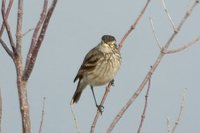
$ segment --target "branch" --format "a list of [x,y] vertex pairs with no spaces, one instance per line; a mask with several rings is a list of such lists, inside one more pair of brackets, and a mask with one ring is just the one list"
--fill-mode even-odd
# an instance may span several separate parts
[[[130,29],[126,32],[124,36],[120,42],[118,46],[121,51],[121,49],[126,39],[129,35],[135,28],[141,19],[145,12],[147,7],[148,7],[148,6],[150,2],[150,0],[147,0],[147,1],[144,7],[141,11],[139,15],[133,25],[131,25]],[[94,120],[91,127],[90,133],[94,133],[95,127],[98,119],[100,115],[100,112],[97,110]],[[111,89],[111,83],[109,83],[106,88],[105,92],[100,105],[103,106],[104,103],[107,97],[107,96]]]
[[[7,20],[8,17],[12,6],[13,4],[13,0],[10,0],[5,14],[5,19]],[[2,23],[0,33],[0,38],[1,38],[4,31],[4,23]]]
[[0,38],[0,42],[2,45],[2,46],[10,57],[13,59],[13,55],[12,51],[8,48],[5,42]]
[[148,82],[148,86],[147,91],[145,97],[145,103],[142,116],[141,115],[141,119],[139,127],[137,133],[140,133],[143,125],[146,113],[148,102],[148,97],[150,89],[151,83],[151,77],[150,77]]
[[1,127],[2,123],[2,101],[1,88],[0,89],[0,133],[2,133]]
[[152,30],[153,33],[158,46],[161,51],[162,47],[158,38],[156,34],[153,22],[152,18],[149,18],[151,24]]
[[39,133],[42,133],[42,128],[44,119],[45,109],[45,102],[46,98],[44,96],[43,100],[43,104],[42,111],[41,120],[40,124]]
[[1,9],[3,21],[4,25],[5,25],[8,36],[12,49],[14,53],[16,52],[15,45],[12,35],[9,24],[8,23],[6,18],[5,9],[5,0],[2,0],[2,9]]
[[[94,132],[96,125],[96,124],[101,113],[97,108],[97,112],[93,121],[91,128],[90,133],[94,133]],[[106,90],[104,94],[101,102],[100,105],[104,105],[106,99],[108,95],[108,93],[109,93],[112,86],[112,82],[111,84],[110,82],[106,88]]]
[[28,29],[25,33],[24,32],[22,36],[24,37],[25,36],[30,32],[35,29],[33,28]]
[[[57,0],[53,0],[52,4],[51,5],[51,6],[48,11],[40,32],[39,36],[37,40],[37,42],[35,42],[35,45],[31,46],[29,52],[27,56],[27,59],[24,72],[23,76],[23,80],[27,81],[30,76],[31,73],[33,69],[37,56],[41,45],[45,35],[49,22],[55,7],[57,2]],[[33,37],[35,37],[35,35],[37,31],[37,29],[34,33]]]
[[168,117],[167,119],[167,129],[168,133],[171,133],[170,121]]
[[170,133],[174,133],[176,129],[176,128],[178,125],[180,121],[181,116],[184,108],[184,105],[186,93],[186,89],[185,88],[183,95],[181,99],[180,108],[176,121],[172,129],[172,132]]
[[119,44],[119,49],[121,49],[126,39],[129,35],[135,28],[141,19],[145,12],[147,7],[148,7],[149,4],[151,0],[147,0],[147,1],[144,7],[141,11],[139,15],[133,25],[131,25],[130,29],[126,32],[124,36],[121,40]]
[[[110,125],[107,130],[107,133],[110,133],[113,129],[115,126],[119,121],[126,111],[130,106],[136,99],[140,93],[141,93],[148,81],[152,74],[153,74],[160,63],[164,56],[165,55],[163,51],[161,49],[161,51],[155,62],[152,66],[152,67],[148,73],[146,75],[144,79],[140,85],[137,89],[136,91],[131,97],[128,101],[123,107],[120,111],[116,116]],[[164,47],[164,50],[167,50],[171,43],[173,41],[177,34],[179,32],[183,25],[190,15],[195,7],[196,7],[199,2],[195,1],[190,9],[187,11],[186,12],[184,16],[181,20],[181,21],[178,26],[177,31],[174,31],[174,32],[169,38]]]
[[199,40],[200,42],[200,36],[199,36],[190,42],[186,44],[179,48],[173,49],[170,50],[170,49],[165,52],[167,54],[171,54],[175,53],[180,52],[194,45],[195,43],[196,45]]
[[21,51],[22,39],[23,35],[22,31],[22,27],[23,13],[23,0],[18,0],[18,5],[17,18],[17,22],[16,37],[16,50],[19,56],[20,55],[21,57]]
[[70,104],[71,111],[73,115],[73,119],[74,119],[77,131],[77,133],[80,133],[80,128],[78,122],[78,120],[75,113],[74,107],[72,101]]
[[168,17],[172,26],[175,32],[176,30],[175,25],[173,21],[167,8],[164,0],[162,0],[162,4],[166,14],[167,14]]
[[[2,45],[2,46],[9,56],[13,59],[13,54],[11,50],[9,49],[7,45],[1,38],[4,31],[5,26],[4,28],[4,21],[1,26],[0,35],[0,42]],[[8,6],[6,10],[5,16],[5,20],[9,19],[8,18],[8,16],[10,12],[13,2],[13,0],[10,0]],[[2,6],[5,6],[5,3],[2,3]],[[1,9],[4,11],[5,13],[5,9]]]

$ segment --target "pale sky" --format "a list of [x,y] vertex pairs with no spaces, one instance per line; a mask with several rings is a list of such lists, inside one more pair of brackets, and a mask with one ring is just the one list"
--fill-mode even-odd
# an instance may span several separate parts
[[[75,125],[70,108],[70,101],[76,88],[77,83],[73,83],[73,81],[86,53],[100,42],[101,36],[105,34],[111,34],[119,42],[136,18],[140,11],[146,1],[117,0],[103,0],[99,1],[89,0],[80,1],[58,0],[57,6],[53,15],[44,41],[42,45],[32,74],[28,84],[28,94],[30,109],[32,129],[33,133],[38,132],[40,122],[43,97],[46,97],[45,114],[44,118],[43,133],[76,133]],[[200,104],[199,100],[200,88],[199,80],[200,70],[200,64],[199,60],[200,54],[200,42],[192,47],[182,52],[165,56],[152,77],[147,111],[146,116],[142,130],[142,133],[167,133],[167,128],[166,119],[169,118],[172,125],[178,114],[180,106],[180,100],[185,87],[187,89],[184,108],[180,124],[177,128],[176,133],[196,133],[200,131]],[[135,30],[127,39],[121,51],[122,57],[122,65],[115,79],[115,84],[105,102],[103,115],[99,119],[95,133],[104,133],[116,115],[125,104],[135,91],[158,56],[159,52],[150,24],[149,17],[152,17],[155,27],[158,36],[161,44],[165,44],[173,30],[162,6],[161,0],[156,0],[151,2],[143,18]],[[2,133],[21,133],[21,120],[16,84],[16,75],[14,65],[11,60],[1,46],[0,59],[1,66],[0,73],[0,85],[3,103]],[[113,133],[133,133],[137,132],[144,104],[145,89],[124,115],[113,131]],[[91,91],[88,86],[84,91],[79,102],[76,106],[76,112],[79,122],[80,128],[82,133],[89,133],[96,111]],[[185,24],[180,32],[174,40],[170,48],[177,48],[189,42],[200,34],[199,26],[200,22],[200,8],[198,5],[192,15]],[[42,7],[43,1],[39,0],[24,1],[24,12],[23,31],[25,32],[29,29],[34,27],[39,18]],[[166,4],[168,8],[175,25],[179,23],[186,10],[193,0],[173,0],[166,0]],[[15,2],[9,20],[13,33],[15,33],[17,0]],[[31,39],[32,31],[24,37],[23,44],[23,54],[25,59]],[[105,86],[95,87],[95,93],[99,103],[105,90]],[[8,42],[6,34],[2,38]]]

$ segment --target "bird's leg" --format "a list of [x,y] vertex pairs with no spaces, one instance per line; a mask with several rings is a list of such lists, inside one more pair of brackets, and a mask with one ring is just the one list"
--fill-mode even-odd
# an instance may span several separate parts
[[98,106],[97,102],[93,88],[93,86],[90,86],[92,91],[93,97],[97,108],[101,114],[102,114],[104,107],[105,106],[99,105]]
[[114,80],[113,78],[110,82],[113,87],[114,85]]

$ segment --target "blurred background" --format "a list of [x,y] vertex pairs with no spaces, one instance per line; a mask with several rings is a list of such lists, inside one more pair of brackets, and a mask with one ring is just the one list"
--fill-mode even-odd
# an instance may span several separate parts
[[[43,133],[76,133],[75,125],[70,108],[70,101],[76,88],[77,83],[72,83],[74,79],[86,53],[100,42],[101,36],[105,34],[112,34],[119,42],[136,18],[145,4],[146,0],[139,1],[123,0],[103,0],[99,1],[89,0],[79,1],[59,0],[49,25],[46,36],[41,47],[35,66],[28,84],[28,94],[31,116],[32,132],[38,132],[40,123],[43,97],[46,97],[45,112],[43,129]],[[180,106],[180,100],[185,88],[187,88],[183,113],[181,117],[181,121],[175,133],[194,133],[200,131],[200,105],[199,100],[200,86],[199,81],[200,69],[200,42],[192,47],[182,52],[165,56],[152,77],[147,111],[145,121],[142,130],[143,133],[162,133],[167,132],[167,117],[169,117],[172,125],[176,119]],[[138,87],[160,52],[152,32],[149,17],[153,19],[156,31],[160,41],[164,45],[173,31],[172,27],[163,9],[161,0],[156,0],[151,2],[146,12],[141,21],[125,42],[121,51],[123,62],[120,70],[115,79],[115,84],[105,102],[103,115],[99,119],[95,132],[100,133],[105,132],[112,120]],[[2,133],[19,133],[22,131],[21,126],[21,120],[16,83],[16,74],[14,65],[12,61],[2,47],[0,49],[0,85],[3,104]],[[139,125],[144,104],[146,88],[131,106],[116,126],[112,133],[120,133],[124,132],[129,133],[137,131]],[[83,93],[79,102],[76,106],[76,112],[79,122],[80,128],[82,133],[89,133],[96,111],[91,91],[88,87]],[[174,40],[170,48],[177,48],[197,37],[200,33],[199,27],[200,19],[200,7],[198,6],[194,11],[177,36]],[[41,0],[24,1],[23,28],[24,33],[30,28],[34,28],[40,16],[43,4]],[[172,1],[166,0],[166,5],[176,26],[180,21],[193,0],[176,0]],[[13,33],[15,33],[16,25],[17,5],[17,1],[15,1],[9,17],[9,22]],[[32,31],[24,37],[23,44],[23,56],[25,60],[31,41]],[[95,93],[99,103],[105,90],[105,85],[100,87],[95,87]],[[4,32],[3,38],[8,43],[6,32]],[[3,18],[0,18],[1,23]]]

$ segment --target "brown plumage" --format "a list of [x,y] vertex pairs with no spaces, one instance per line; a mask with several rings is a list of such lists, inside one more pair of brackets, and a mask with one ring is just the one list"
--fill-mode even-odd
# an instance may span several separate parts
[[[82,91],[87,87],[85,86],[90,85],[93,92],[93,86],[105,85],[107,83],[113,80],[116,74],[120,67],[121,63],[121,57],[120,52],[117,46],[116,41],[114,37],[110,35],[104,35],[102,38],[101,42],[95,47],[89,51],[85,57],[83,62],[74,80],[74,83],[77,79],[79,80],[76,91],[75,92],[72,98],[72,103],[76,103],[79,101]],[[95,101],[96,103],[96,98]]]

